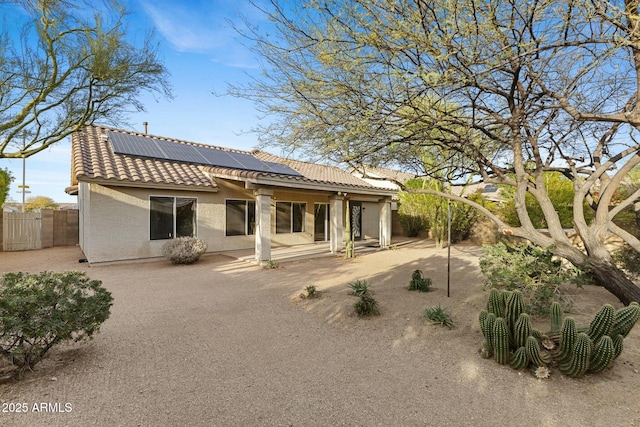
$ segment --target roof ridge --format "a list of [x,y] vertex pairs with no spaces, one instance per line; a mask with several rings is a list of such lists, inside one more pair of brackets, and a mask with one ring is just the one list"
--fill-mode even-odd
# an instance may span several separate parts
[[258,149],[251,150],[251,154],[264,153],[270,156],[276,157],[283,160],[297,162],[310,165],[328,167],[334,168],[345,172],[350,173],[344,169],[337,166],[323,163],[317,163],[309,161],[301,160],[298,159],[285,157],[270,153],[270,152]]
[[143,137],[176,143],[200,147],[217,149],[223,151],[234,152],[246,154],[251,154],[254,152],[239,149],[206,144],[187,140],[164,136],[121,129],[100,125],[91,124],[87,126],[130,135]]

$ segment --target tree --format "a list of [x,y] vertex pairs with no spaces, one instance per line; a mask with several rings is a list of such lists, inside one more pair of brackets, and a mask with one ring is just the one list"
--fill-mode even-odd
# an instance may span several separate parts
[[28,197],[25,202],[25,211],[38,211],[44,209],[58,209],[58,204],[54,200],[49,197],[45,196],[36,196],[32,197]]
[[21,7],[29,18],[21,31],[5,27],[1,34],[0,80],[0,158],[20,158],[32,155],[65,138],[86,124],[98,120],[105,120],[115,124],[122,119],[123,114],[133,109],[140,111],[144,108],[138,99],[143,90],[170,96],[170,88],[167,82],[168,72],[158,58],[157,48],[152,44],[153,34],[146,37],[139,48],[130,43],[123,20],[126,14],[117,2],[105,2],[107,9],[102,13],[96,12],[92,18],[85,18],[84,10],[96,10],[95,4],[77,0],[16,0],[15,5],[3,7]]
[[[573,228],[573,209],[574,189],[573,182],[558,172],[549,172],[544,174],[545,190],[547,192],[563,228]],[[500,213],[505,221],[510,225],[515,226],[521,226],[515,206],[514,193],[514,187],[507,187],[502,191],[505,201],[500,208]],[[533,225],[538,229],[547,228],[546,220],[540,206],[535,198],[531,194],[527,193],[525,197],[525,202],[528,215]],[[584,210],[585,219],[589,222],[593,219],[593,211],[585,203]]]
[[9,192],[10,185],[14,178],[13,177],[9,170],[5,169],[0,169],[0,208],[2,207],[8,196]]
[[[241,30],[264,61],[263,76],[244,86],[230,86],[229,93],[254,100],[262,111],[271,115],[273,121],[260,129],[263,143],[323,156],[331,160],[351,163],[398,164],[398,152],[409,152],[416,147],[438,147],[472,163],[467,173],[480,177],[484,182],[513,187],[514,203],[520,225],[513,228],[475,202],[436,191],[430,191],[474,206],[496,223],[503,233],[525,238],[590,271],[595,280],[624,302],[640,301],[640,289],[616,267],[604,241],[613,232],[640,252],[640,241],[611,220],[640,196],[639,189],[613,207],[611,200],[625,177],[640,161],[640,88],[640,17],[638,0],[621,1],[587,0],[498,2],[486,0],[399,0],[395,1],[343,0],[309,1],[302,5],[272,0],[269,8],[261,8],[273,24],[268,33],[251,26]],[[572,222],[584,250],[568,239],[545,185],[545,172],[559,172],[571,180],[574,189]],[[537,230],[526,209],[526,194],[533,196],[542,211],[548,232]],[[590,222],[585,215],[584,202],[594,211]]]

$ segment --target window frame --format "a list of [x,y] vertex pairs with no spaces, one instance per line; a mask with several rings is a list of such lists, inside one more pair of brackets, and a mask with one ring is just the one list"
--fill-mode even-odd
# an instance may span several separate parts
[[[193,210],[193,228],[191,237],[198,237],[198,208],[199,204],[198,197],[169,196],[165,195],[149,195],[149,202],[148,207],[149,211],[148,232],[149,241],[166,240],[170,240],[179,237],[186,237],[184,236],[176,236],[178,230],[177,217],[178,205],[177,200],[187,200],[191,201],[195,204],[195,208]],[[172,230],[169,237],[153,237],[152,228],[152,218],[153,214],[152,203],[152,199],[172,199],[172,209],[171,213],[172,221]]]
[[[255,235],[255,225],[256,221],[255,206],[255,200],[251,199],[234,199],[230,198],[225,200],[225,228],[224,232],[226,237],[245,236],[251,236]],[[228,219],[229,211],[228,207],[229,202],[244,202],[245,206],[244,211],[244,233],[233,234],[229,234],[228,223]],[[249,208],[250,204],[253,204],[253,208],[252,210]],[[253,218],[253,228],[251,225],[251,218]]]
[[[276,234],[281,234],[304,233],[306,232],[307,225],[306,224],[307,202],[281,201],[277,201],[275,205],[275,230]],[[278,223],[279,214],[278,205],[280,204],[284,205],[289,204],[288,215],[288,226],[287,231],[282,231]],[[298,231],[295,226],[297,225],[295,221],[296,209],[296,205],[301,215],[300,228]]]

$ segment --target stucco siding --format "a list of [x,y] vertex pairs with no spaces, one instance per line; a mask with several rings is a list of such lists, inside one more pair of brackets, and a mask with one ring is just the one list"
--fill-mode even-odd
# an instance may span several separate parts
[[380,210],[379,203],[367,202],[363,202],[362,205],[363,210],[362,213],[362,224],[363,238],[368,239],[378,239],[380,226],[379,223],[380,214]]

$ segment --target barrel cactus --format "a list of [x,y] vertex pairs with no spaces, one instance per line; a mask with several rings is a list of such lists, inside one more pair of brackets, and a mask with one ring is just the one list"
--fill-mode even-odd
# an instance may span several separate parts
[[525,313],[520,291],[500,291],[493,288],[489,294],[486,309],[481,312],[479,318],[481,330],[485,339],[480,353],[486,358],[494,358],[499,364],[508,364],[517,371],[530,367],[546,371],[547,375],[536,375],[539,379],[548,377],[549,369],[556,367],[564,374],[571,377],[578,377],[588,373],[598,373],[608,368],[623,350],[624,339],[640,318],[640,304],[633,302],[628,306],[615,310],[611,304],[604,304],[596,314],[588,327],[577,327],[574,318],[565,317],[560,304],[554,303],[551,307],[551,327],[547,334],[532,326],[529,314]]

